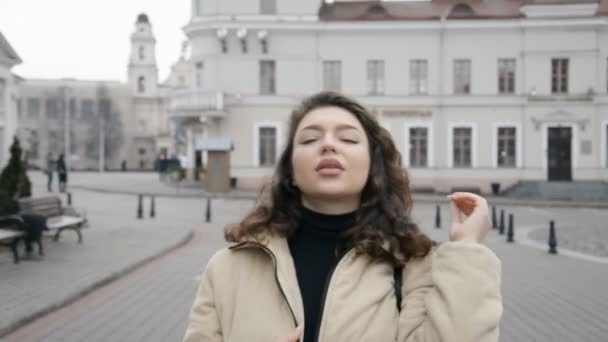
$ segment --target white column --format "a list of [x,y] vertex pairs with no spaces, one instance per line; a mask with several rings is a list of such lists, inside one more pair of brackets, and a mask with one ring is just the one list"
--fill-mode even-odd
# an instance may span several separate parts
[[186,169],[187,179],[194,179],[194,161],[195,157],[194,140],[193,128],[189,127],[186,131],[186,146],[187,150],[186,157],[187,162],[184,166]]

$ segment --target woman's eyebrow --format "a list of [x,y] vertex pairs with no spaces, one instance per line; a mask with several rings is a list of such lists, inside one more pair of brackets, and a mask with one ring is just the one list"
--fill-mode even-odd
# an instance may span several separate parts
[[[311,130],[322,131],[326,130],[321,126],[316,124],[313,124],[302,128],[300,131],[307,130]],[[360,130],[356,127],[352,125],[346,124],[341,124],[337,126],[336,125],[336,130],[341,131],[341,130],[352,129],[359,131]]]

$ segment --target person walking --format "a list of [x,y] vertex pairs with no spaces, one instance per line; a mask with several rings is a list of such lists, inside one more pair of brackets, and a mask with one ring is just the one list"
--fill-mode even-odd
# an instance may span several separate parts
[[62,193],[66,191],[67,186],[67,182],[68,172],[67,168],[63,154],[60,154],[56,164],[57,169],[59,185],[59,191]]
[[46,165],[47,182],[47,186],[48,192],[52,192],[53,175],[56,169],[56,163],[51,152],[49,152],[47,156]]

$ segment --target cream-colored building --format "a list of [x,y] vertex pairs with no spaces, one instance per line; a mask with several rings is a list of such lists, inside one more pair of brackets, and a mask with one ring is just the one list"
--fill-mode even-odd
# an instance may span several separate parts
[[166,114],[167,97],[171,87],[159,84],[155,48],[156,42],[149,19],[144,13],[137,18],[130,40],[131,50],[127,67],[127,83],[110,80],[42,79],[26,79],[19,86],[20,97],[18,101],[19,135],[27,152],[30,164],[45,168],[48,152],[55,158],[62,152],[70,157],[65,159],[72,170],[90,170],[121,169],[124,161],[126,169],[151,170],[160,153],[167,153],[173,144],[169,134],[169,122]]
[[193,79],[189,89],[174,92],[169,109],[171,119],[186,138],[188,157],[193,168],[198,158],[197,145],[205,137],[228,138],[232,140],[231,173],[240,180],[257,179],[271,174],[286,138],[287,120],[291,109],[302,97],[326,89],[337,90],[357,98],[374,111],[384,126],[389,128],[417,187],[431,186],[440,191],[456,186],[477,186],[488,192],[490,182],[497,181],[507,185],[519,180],[608,180],[608,0],[462,0],[435,0],[428,2],[323,2],[316,0],[193,0],[191,21],[184,28],[191,44],[190,66]]
[[21,59],[1,32],[0,33],[0,171],[10,158],[9,149],[13,141],[17,127],[17,90],[16,83],[20,80],[11,71],[12,67],[21,63]]

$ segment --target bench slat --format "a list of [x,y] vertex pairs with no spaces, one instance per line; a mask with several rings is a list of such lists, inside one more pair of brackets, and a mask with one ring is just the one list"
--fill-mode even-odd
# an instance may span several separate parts
[[0,229],[0,241],[8,240],[16,238],[24,235],[24,233],[20,231],[16,231],[10,230]]
[[75,226],[83,223],[85,219],[78,217],[66,216],[62,216],[60,217],[55,217],[48,220],[47,219],[47,224],[48,228],[52,230],[67,227]]

